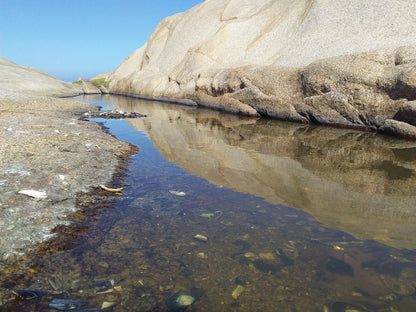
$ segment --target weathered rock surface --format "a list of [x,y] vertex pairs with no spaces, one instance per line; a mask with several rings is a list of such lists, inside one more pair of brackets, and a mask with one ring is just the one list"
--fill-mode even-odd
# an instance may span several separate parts
[[[111,80],[110,92],[131,95],[138,94],[155,98],[193,101],[194,104],[246,115],[259,115],[307,123],[311,122],[337,126],[383,130],[386,119],[393,119],[405,102],[416,100],[416,15],[411,13],[416,11],[416,2],[411,0],[380,0],[369,3],[361,1],[304,0],[300,1],[276,0],[208,0],[185,12],[167,18],[160,23],[146,44],[128,57],[114,72],[105,74],[106,79]],[[403,124],[407,123],[406,118],[401,118]],[[392,134],[401,135],[401,130]]]
[[22,92],[34,94],[62,96],[68,96],[82,94],[83,91],[80,85],[64,82],[44,72],[37,69],[16,64],[0,57],[0,89],[11,91]]

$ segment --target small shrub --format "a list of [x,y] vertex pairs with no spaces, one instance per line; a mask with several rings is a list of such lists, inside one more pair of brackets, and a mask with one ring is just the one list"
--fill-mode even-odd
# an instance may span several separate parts
[[110,82],[112,81],[108,80],[104,79],[106,78],[101,78],[97,79],[94,79],[90,81],[98,88],[99,86],[103,86],[108,89],[109,87]]

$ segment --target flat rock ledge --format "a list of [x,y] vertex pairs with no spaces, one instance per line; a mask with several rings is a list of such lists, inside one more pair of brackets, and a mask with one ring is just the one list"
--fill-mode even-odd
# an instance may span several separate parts
[[31,249],[38,243],[46,241],[53,237],[52,231],[57,225],[69,225],[67,216],[78,210],[76,199],[79,194],[86,193],[102,184],[109,185],[121,161],[136,151],[136,147],[117,139],[110,134],[104,132],[102,127],[97,123],[82,120],[83,113],[87,111],[93,112],[99,110],[95,106],[70,100],[0,90],[0,214],[0,269],[4,263],[11,263],[20,255]]

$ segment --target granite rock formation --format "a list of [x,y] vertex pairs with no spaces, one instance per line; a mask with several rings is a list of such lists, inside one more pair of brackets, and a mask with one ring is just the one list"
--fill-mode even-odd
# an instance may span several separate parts
[[204,106],[240,114],[267,116],[280,119],[345,127],[371,129],[411,138],[416,138],[416,126],[407,120],[415,118],[414,112],[408,110],[408,102],[416,100],[416,17],[416,2],[409,0],[383,0],[368,2],[358,1],[303,0],[294,2],[286,0],[208,0],[187,11],[167,18],[160,23],[144,46],[134,52],[114,71],[105,75],[111,82],[109,92],[184,103],[189,105]]
[[44,95],[67,96],[82,94],[83,91],[80,85],[61,81],[45,72],[41,71],[37,69],[16,64],[12,62],[0,57],[0,90],[6,90],[10,92],[21,92],[33,94]]

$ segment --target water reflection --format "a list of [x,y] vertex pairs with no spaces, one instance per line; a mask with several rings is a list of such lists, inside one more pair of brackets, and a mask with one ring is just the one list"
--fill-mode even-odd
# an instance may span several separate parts
[[137,130],[145,132],[159,151],[167,160],[175,163],[189,172],[213,183],[231,188],[237,191],[259,196],[271,203],[282,204],[308,212],[326,226],[344,231],[362,239],[373,239],[397,248],[416,249],[416,191],[416,143],[398,140],[369,133],[285,123],[261,119],[247,119],[214,111],[166,105],[121,97],[112,97],[116,107],[126,111],[136,111],[147,114],[148,118],[129,120],[130,124]]
[[[84,311],[170,311],[175,311],[175,300],[182,294],[196,299],[186,311],[307,311],[316,312],[377,311],[381,312],[412,311],[416,310],[416,250],[396,249],[371,240],[362,240],[335,229],[346,228],[357,236],[377,238],[394,246],[412,248],[414,241],[412,226],[412,190],[409,184],[413,177],[414,148],[407,143],[391,140],[365,133],[315,128],[261,120],[244,119],[211,111],[205,111],[116,97],[99,97],[93,100],[105,106],[115,103],[119,109],[130,110],[134,108],[151,116],[129,121],[140,133],[124,121],[104,121],[114,135],[141,147],[139,153],[132,158],[122,197],[109,197],[111,204],[105,205],[100,197],[107,194],[80,197],[80,206],[86,207],[87,214],[77,216],[88,221],[87,226],[71,226],[66,229],[70,241],[57,241],[45,247],[47,252],[31,259],[26,272],[1,269],[0,288],[39,290],[45,295],[29,300],[12,300],[0,310],[8,312],[46,311],[57,298],[87,302]],[[334,228],[324,227],[309,214],[298,209],[309,211]],[[300,208],[296,209],[274,203],[282,203]],[[250,193],[266,198],[268,203]],[[379,226],[370,218],[378,219]],[[390,208],[386,202],[395,202]],[[159,152],[171,162],[166,162]],[[242,192],[232,192],[231,187]],[[388,231],[380,232],[384,226]]]

